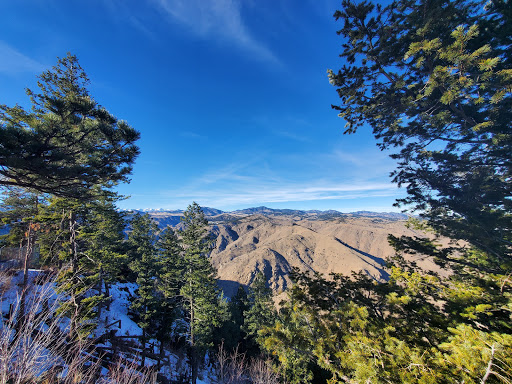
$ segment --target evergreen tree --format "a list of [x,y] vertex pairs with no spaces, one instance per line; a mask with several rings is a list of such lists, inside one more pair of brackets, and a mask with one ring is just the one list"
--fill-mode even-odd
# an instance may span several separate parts
[[253,346],[250,340],[248,340],[248,336],[244,329],[244,320],[249,306],[247,293],[245,289],[242,285],[239,285],[236,293],[230,300],[228,305],[229,317],[227,329],[225,331],[225,345],[227,350],[232,350],[240,345],[239,349],[241,353],[251,353],[250,349]]
[[86,219],[87,224],[80,229],[81,237],[85,243],[82,267],[90,276],[88,280],[93,283],[98,296],[105,298],[99,307],[98,316],[102,307],[109,304],[110,285],[116,281],[125,280],[130,273],[125,238],[126,221],[125,214],[115,207],[120,198],[117,194],[104,190],[95,200],[87,202]]
[[23,280],[21,294],[19,301],[19,306],[17,324],[18,329],[22,328],[25,315],[25,311],[26,291],[28,283],[28,272],[33,256],[36,252],[37,244],[36,246],[37,235],[41,228],[41,226],[37,219],[39,207],[43,199],[37,194],[18,188],[12,187],[3,192],[4,197],[0,206],[0,222],[8,228],[8,233],[0,237],[2,244],[2,249],[4,245],[13,247],[18,246],[18,260],[23,260]]
[[[87,243],[82,235],[82,228],[87,227],[87,204],[71,199],[52,197],[47,204],[40,210],[39,219],[47,229],[39,237],[41,255],[44,263],[48,265],[56,265],[60,268],[56,280],[57,284],[56,290],[64,299],[59,308],[59,312],[71,319],[70,330],[70,337],[75,338],[92,331],[95,327],[97,306],[103,299],[97,295],[91,294],[90,290],[94,287],[95,281],[90,279],[89,263],[84,253],[87,249]],[[79,328],[81,333],[76,333]]]
[[168,227],[161,233],[158,244],[160,251],[159,259],[160,269],[160,290],[169,298],[176,299],[179,295],[184,283],[183,280],[183,275],[185,271],[185,261],[183,255],[183,248],[182,241],[172,227]]
[[150,218],[148,214],[143,215],[136,213],[130,222],[131,228],[128,239],[131,248],[130,253],[131,260],[130,267],[136,276],[137,290],[137,296],[133,302],[131,308],[136,311],[138,317],[137,323],[142,330],[142,357],[141,366],[145,365],[145,345],[149,336],[155,336],[157,329],[155,321],[157,319],[162,300],[157,289],[157,277],[159,274],[159,266],[157,254],[157,232],[158,228],[155,222]]
[[237,349],[239,353],[245,354],[246,357],[258,355],[259,350],[253,338],[249,338],[243,327],[245,314],[248,308],[248,299],[246,291],[242,285],[239,285],[237,292],[227,303],[227,317],[219,329],[214,332],[214,345],[217,350],[222,344],[223,350],[230,351]]
[[258,331],[263,328],[273,325],[276,318],[276,312],[272,297],[272,290],[267,285],[267,280],[262,272],[258,272],[249,288],[248,301],[248,308],[244,314],[244,329],[247,333],[248,336],[259,343],[262,341],[259,338]]
[[49,204],[42,206],[37,218],[45,230],[40,232],[39,241],[43,262],[50,266],[58,266],[60,270],[57,280],[57,291],[70,299],[62,303],[59,310],[82,325],[79,328],[88,332],[95,328],[100,310],[109,294],[109,284],[126,274],[128,264],[124,240],[125,221],[123,215],[116,210],[115,203],[118,199],[116,194],[105,191],[94,191],[95,199],[84,201],[54,197],[49,199]]
[[0,207],[0,223],[7,228],[8,232],[0,237],[2,245],[13,247],[22,247],[26,245],[28,241],[26,234],[29,228],[31,222],[33,225],[38,212],[38,206],[42,203],[43,198],[37,194],[28,191],[24,189],[12,187],[3,191],[2,195],[2,199]]
[[158,242],[159,253],[158,258],[158,267],[159,271],[157,287],[162,296],[162,304],[158,313],[160,325],[156,336],[160,343],[160,351],[163,356],[164,350],[164,343],[170,340],[173,330],[176,337],[180,333],[175,326],[177,320],[181,319],[184,315],[182,307],[182,299],[180,295],[181,288],[183,287],[183,275],[185,271],[185,267],[183,255],[183,249],[181,241],[177,234],[172,227],[167,227],[160,235]]
[[[512,118],[512,56],[510,52],[512,19],[509,1],[501,0],[485,1],[397,0],[385,8],[365,1],[358,4],[344,0],[342,10],[335,13],[335,18],[343,20],[344,26],[338,33],[346,38],[341,55],[347,62],[338,73],[329,72],[330,82],[336,86],[342,103],[334,107],[346,121],[346,132],[350,133],[367,124],[371,127],[381,149],[400,149],[391,156],[399,161],[393,180],[407,189],[408,196],[397,202],[419,211],[435,230],[448,237],[467,241],[489,254],[490,267],[499,272],[501,263],[510,261],[512,234],[511,170],[512,136],[509,125]],[[452,252],[437,256],[453,261],[456,257]]]
[[183,228],[180,232],[184,248],[184,262],[183,285],[180,291],[188,318],[188,343],[190,350],[190,361],[192,373],[192,383],[196,384],[199,366],[205,352],[212,342],[212,333],[215,327],[220,326],[221,322],[226,315],[221,299],[220,291],[217,285],[216,272],[209,259],[209,254],[212,248],[212,241],[208,233],[208,222],[201,208],[196,202],[187,208],[182,218]]
[[0,104],[0,185],[22,187],[56,195],[83,199],[89,196],[93,186],[100,184],[111,186],[115,182],[127,181],[127,175],[132,171],[132,164],[139,151],[135,143],[140,134],[125,122],[117,119],[91,97],[87,89],[89,80],[80,66],[76,57],[68,53],[66,57],[59,59],[56,66],[39,76],[39,93],[27,90],[32,103],[32,112],[26,111],[21,106],[9,107]]

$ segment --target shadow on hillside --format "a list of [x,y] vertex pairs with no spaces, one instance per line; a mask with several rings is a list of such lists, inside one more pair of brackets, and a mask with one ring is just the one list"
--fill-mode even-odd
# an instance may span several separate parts
[[229,298],[233,297],[236,293],[240,285],[241,286],[247,290],[247,286],[236,281],[228,280],[218,280],[218,285],[222,290],[224,292],[224,296]]
[[[348,244],[337,238],[335,238],[339,243],[359,254],[369,259],[373,260],[376,264],[373,264],[364,259],[360,257],[365,263],[372,266],[378,270],[380,274],[382,279],[389,280],[390,274],[383,268],[386,264],[385,260],[360,250]],[[368,273],[369,277],[374,277],[372,276]]]

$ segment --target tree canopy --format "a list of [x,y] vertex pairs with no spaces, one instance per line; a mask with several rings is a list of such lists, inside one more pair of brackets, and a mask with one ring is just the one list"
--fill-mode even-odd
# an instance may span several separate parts
[[18,105],[11,107],[0,105],[0,185],[23,187],[63,197],[85,198],[91,194],[92,186],[100,184],[107,187],[119,182],[125,182],[132,169],[132,164],[140,151],[135,143],[139,137],[139,133],[125,122],[117,119],[91,97],[87,88],[89,80],[75,56],[68,53],[66,57],[59,59],[57,65],[41,74],[38,78],[39,93],[26,89],[33,107],[30,112]]
[[482,1],[398,0],[385,7],[365,1],[356,4],[350,1],[343,1],[343,9],[335,13],[335,19],[343,21],[343,27],[338,33],[344,37],[342,57],[346,63],[338,72],[329,71],[330,82],[337,88],[342,103],[334,107],[346,122],[346,132],[351,133],[364,126],[371,127],[381,149],[399,149],[391,156],[398,160],[398,167],[393,173],[393,180],[406,188],[408,195],[397,203],[419,211],[436,230],[449,237],[466,240],[499,259],[498,264],[510,259],[512,194],[511,172],[512,134],[510,126],[512,119],[512,18],[510,2],[505,0]]

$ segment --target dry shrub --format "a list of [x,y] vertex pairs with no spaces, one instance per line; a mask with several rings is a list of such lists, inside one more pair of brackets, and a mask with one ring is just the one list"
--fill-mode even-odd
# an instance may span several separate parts
[[251,383],[256,384],[279,384],[279,376],[274,369],[272,363],[270,359],[265,360],[263,359],[260,358],[252,360],[248,370]]
[[3,297],[6,292],[10,290],[12,281],[13,275],[9,273],[6,271],[0,270],[0,297]]
[[156,382],[156,374],[148,370],[139,371],[136,363],[123,360],[118,360],[116,364],[112,366],[109,370],[108,376],[106,378],[102,378],[99,382],[101,384],[148,384]]
[[246,372],[246,363],[245,354],[238,352],[238,345],[229,355],[224,348],[224,343],[222,342],[219,346],[219,350],[217,354],[217,365],[216,370],[217,382],[220,384],[242,384],[249,383]]
[[272,364],[272,360],[259,358],[251,360],[249,365],[244,353],[238,353],[238,346],[229,354],[225,351],[223,343],[221,343],[217,355],[216,373],[217,379],[217,383],[222,384],[279,384],[279,376],[275,371]]

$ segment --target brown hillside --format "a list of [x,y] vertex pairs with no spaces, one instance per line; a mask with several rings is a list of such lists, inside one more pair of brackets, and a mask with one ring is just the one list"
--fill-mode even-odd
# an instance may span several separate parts
[[[392,255],[393,251],[387,241],[388,234],[414,236],[420,233],[405,227],[405,221],[378,217],[349,216],[329,218],[308,217],[295,215],[249,214],[221,214],[209,218],[216,241],[216,246],[211,255],[213,265],[217,268],[221,286],[229,297],[234,294],[239,284],[249,286],[259,271],[263,272],[275,294],[283,292],[291,283],[288,274],[292,267],[297,267],[304,271],[314,271],[327,275],[332,272],[350,275],[352,271],[362,271],[377,280],[382,281],[388,278],[388,274],[382,267],[386,258]],[[179,215],[167,215],[159,213],[151,216],[163,226],[169,224],[174,226],[179,220]],[[432,261],[416,258],[417,263],[425,269],[439,269]]]
[[[213,230],[216,237],[216,247],[211,256],[226,294],[232,295],[238,284],[250,285],[258,271],[263,272],[274,292],[280,293],[290,285],[288,274],[292,267],[328,274],[332,272],[337,273],[349,274],[353,271],[362,271],[379,281],[388,279],[388,274],[382,267],[386,258],[394,253],[387,241],[388,234],[418,236],[418,233],[405,227],[405,221],[401,221],[362,217],[327,220],[312,220],[252,215],[240,219],[232,223],[217,223]],[[417,260],[422,267],[430,269],[437,269],[433,263],[426,260]]]

